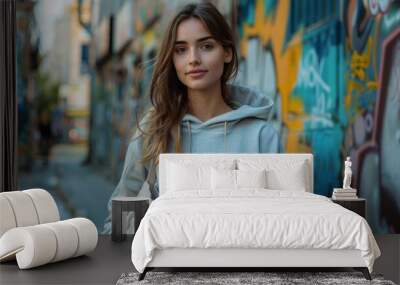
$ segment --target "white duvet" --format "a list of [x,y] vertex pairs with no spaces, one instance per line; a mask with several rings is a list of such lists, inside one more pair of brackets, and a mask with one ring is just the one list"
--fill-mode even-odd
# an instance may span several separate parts
[[369,226],[364,218],[334,203],[324,196],[298,191],[283,191],[260,189],[242,189],[239,191],[214,193],[210,195],[204,192],[190,191],[166,193],[154,201],[141,222],[132,244],[132,261],[136,269],[141,273],[152,258],[155,249],[176,248],[265,248],[340,249],[359,249],[370,273],[375,259],[380,256],[380,252]]

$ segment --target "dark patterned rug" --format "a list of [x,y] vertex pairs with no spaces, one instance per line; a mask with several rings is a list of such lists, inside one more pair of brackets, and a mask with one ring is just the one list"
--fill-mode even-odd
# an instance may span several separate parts
[[130,273],[122,274],[116,284],[118,285],[151,284],[163,285],[164,284],[180,285],[193,284],[211,284],[215,285],[220,284],[226,285],[260,284],[282,284],[286,285],[303,284],[326,284],[330,285],[363,284],[380,284],[395,285],[394,282],[383,279],[382,275],[371,274],[372,281],[366,280],[361,272],[159,272],[150,271],[146,275],[144,280],[138,281],[139,273]]

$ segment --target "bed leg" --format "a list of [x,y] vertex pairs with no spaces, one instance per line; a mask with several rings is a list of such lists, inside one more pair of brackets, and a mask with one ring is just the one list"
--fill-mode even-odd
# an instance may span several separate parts
[[358,267],[353,269],[356,269],[354,270],[360,271],[362,272],[366,280],[372,280],[371,276],[367,267]]
[[143,272],[139,274],[138,281],[140,281],[144,279],[146,274],[148,270],[146,267]]

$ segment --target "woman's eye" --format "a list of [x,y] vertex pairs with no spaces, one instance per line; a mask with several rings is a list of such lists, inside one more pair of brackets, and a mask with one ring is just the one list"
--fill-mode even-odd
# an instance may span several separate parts
[[211,44],[204,44],[202,47],[203,49],[208,50],[212,49],[213,47],[213,45]]
[[185,50],[185,48],[183,47],[179,47],[175,49],[175,52],[179,54],[184,52]]

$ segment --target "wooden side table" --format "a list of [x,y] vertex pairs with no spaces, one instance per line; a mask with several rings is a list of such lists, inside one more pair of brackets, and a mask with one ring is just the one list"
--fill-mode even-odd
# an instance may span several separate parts
[[126,235],[123,231],[122,227],[123,225],[123,212],[127,212],[131,211],[134,212],[135,224],[134,226],[136,231],[149,206],[150,202],[150,198],[136,197],[115,197],[112,201],[112,241],[122,241],[126,239]]
[[355,199],[331,199],[333,202],[338,204],[344,207],[345,208],[350,210],[358,214],[364,218],[366,217],[366,199],[362,198],[359,198]]

